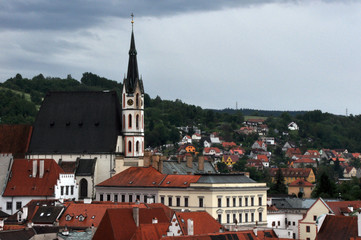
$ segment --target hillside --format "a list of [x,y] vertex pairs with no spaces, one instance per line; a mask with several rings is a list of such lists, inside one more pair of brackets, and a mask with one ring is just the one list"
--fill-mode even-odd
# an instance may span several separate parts
[[[280,143],[290,140],[305,148],[345,148],[355,152],[361,152],[361,116],[338,116],[317,110],[309,112],[298,111],[290,112],[243,109],[238,110],[230,109],[219,110],[203,109],[197,106],[186,104],[178,99],[174,101],[162,100],[159,96],[153,98],[146,94],[145,101],[146,146],[158,146],[168,143],[179,142],[180,134],[177,127],[184,126],[195,126],[208,133],[218,131],[225,141],[234,141],[238,144],[242,143],[247,146],[253,141],[256,136],[243,136],[234,132],[239,129],[247,115],[257,118],[267,118],[266,123],[270,129],[269,135],[277,138]],[[0,84],[0,124],[10,124],[33,123],[38,109],[45,94],[49,91],[72,91],[113,90],[120,93],[122,88],[121,84],[115,81],[104,78],[92,73],[84,73],[80,81],[73,79],[70,75],[64,79],[52,77],[44,77],[41,73],[31,79],[24,78],[19,74]],[[282,135],[283,131],[288,133],[287,124],[294,120],[300,127],[300,131],[293,131],[288,135]]]

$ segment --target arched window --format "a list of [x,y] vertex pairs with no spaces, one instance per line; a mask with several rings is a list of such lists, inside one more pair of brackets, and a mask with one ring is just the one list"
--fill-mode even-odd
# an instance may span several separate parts
[[128,152],[131,153],[132,149],[132,145],[131,141],[128,141]]
[[80,181],[80,198],[83,199],[88,197],[88,183],[86,179],[84,178],[83,177]]
[[132,126],[132,116],[130,113],[128,116],[128,128],[131,128]]
[[137,92],[136,97],[136,107],[139,107],[139,95]]
[[136,144],[136,152],[139,153],[139,141],[137,141]]
[[136,128],[139,129],[139,116],[137,113],[136,118]]

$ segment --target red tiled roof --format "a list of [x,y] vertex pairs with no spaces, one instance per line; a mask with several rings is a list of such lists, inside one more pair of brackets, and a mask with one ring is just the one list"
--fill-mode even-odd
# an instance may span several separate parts
[[98,184],[97,186],[110,186],[133,187],[188,187],[192,183],[197,182],[200,176],[192,175],[172,175],[162,174],[152,167],[130,167],[124,171],[119,173],[112,177]]
[[32,126],[28,125],[0,125],[0,153],[12,153],[15,159],[16,158],[24,158],[25,154],[28,150],[28,148],[32,131]]
[[220,149],[216,147],[205,147],[204,150],[205,153],[209,153],[212,149],[213,150],[217,153],[220,153]]
[[222,225],[206,212],[175,212],[176,216],[181,228],[184,235],[187,235],[188,231],[187,227],[188,228],[187,224],[188,219],[192,219],[193,221],[193,231],[194,235],[198,235],[212,233],[218,232]]
[[296,160],[295,159],[294,163],[307,163],[305,164],[310,163],[313,164],[311,163],[316,163],[315,160],[313,160],[309,158],[301,158]]
[[261,160],[263,162],[269,162],[269,160],[266,155],[261,155],[260,153],[258,156],[257,154],[257,159]]
[[318,233],[317,232],[316,240],[324,240],[337,239],[348,240],[352,238],[353,239],[361,239],[359,236],[358,238],[358,232],[357,217],[343,216],[339,216],[327,215],[324,220],[320,229]]
[[224,147],[232,147],[237,146],[236,143],[232,142],[223,142],[222,145]]
[[294,187],[292,186],[301,187],[299,186],[306,187],[311,187],[315,186],[311,183],[303,179],[298,179],[294,181],[289,184],[289,186]]
[[140,224],[140,226],[139,226],[131,239],[132,240],[150,240],[161,239],[164,234],[165,236],[169,226],[169,223],[159,223],[155,224]]
[[[52,159],[44,159],[44,175],[41,179],[39,176],[39,164],[40,160],[15,159],[12,166],[11,173],[11,177],[7,184],[6,188],[4,192],[3,196],[54,196],[54,188],[57,182],[60,173],[63,173],[63,171],[57,163]],[[37,161],[38,168],[36,177],[31,176],[32,173],[33,161]]]
[[342,215],[342,213],[348,213],[352,211],[348,208],[351,207],[352,207],[354,211],[361,208],[361,201],[343,201],[333,202],[329,201],[331,202],[326,202],[329,207],[331,208],[335,215]]
[[[137,232],[139,235],[139,231],[143,232],[142,229],[138,230],[135,222],[133,216],[133,208],[127,208],[123,209],[108,209],[105,213],[92,240],[105,240],[103,239],[111,240],[115,239],[120,240],[125,240],[134,239],[132,238]],[[162,208],[156,208],[154,209],[139,209],[139,223],[141,228],[146,224],[152,224],[153,218],[157,218],[159,224],[169,224],[170,220],[166,216]],[[157,231],[161,230],[165,231],[159,236],[165,235],[167,228],[156,228]],[[149,230],[149,228],[145,227],[146,228]]]
[[345,162],[345,159],[344,158],[332,158],[332,161],[336,162],[337,160],[338,159],[340,163],[341,162]]

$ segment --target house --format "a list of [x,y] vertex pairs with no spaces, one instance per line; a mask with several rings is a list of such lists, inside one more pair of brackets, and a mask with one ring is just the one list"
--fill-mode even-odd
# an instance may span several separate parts
[[183,137],[181,141],[181,144],[192,144],[192,138],[188,135],[187,135]]
[[[282,174],[284,178],[285,182],[285,184],[288,184],[298,179],[304,179],[311,183],[315,182],[315,175],[312,169],[313,168],[281,168]],[[275,182],[275,178],[277,174],[278,170],[278,168],[271,168],[270,171],[270,176],[272,180],[272,182]]]
[[221,144],[220,138],[219,138],[217,133],[212,133],[210,136],[211,145],[212,144]]
[[247,167],[253,167],[257,169],[258,170],[263,170],[264,168],[264,166],[261,160],[257,159],[247,159]]
[[192,136],[192,141],[196,141],[197,142],[201,140],[201,134],[197,133],[194,133]]
[[177,236],[198,235],[207,234],[217,232],[222,229],[222,225],[218,222],[210,215],[206,212],[174,212],[168,229],[167,236]]
[[283,150],[284,152],[288,150],[286,149],[292,148],[296,148],[296,145],[293,143],[288,141],[288,142],[285,143],[282,148],[282,152]]
[[250,119],[246,120],[243,124],[247,126],[256,126],[264,124],[265,120],[266,119]]
[[236,154],[241,156],[245,154],[245,150],[241,147],[237,146],[239,147],[234,147],[231,149],[230,150],[230,154],[232,155]]
[[219,148],[215,147],[205,147],[203,150],[203,155],[206,156],[214,156],[219,157],[221,154],[221,150]]
[[344,178],[347,178],[356,177],[357,173],[357,172],[356,168],[352,166],[349,166],[344,168],[344,172],[343,174]]
[[53,159],[39,159],[41,160],[34,159],[30,160],[26,159],[16,159],[13,163],[3,195],[3,201],[1,204],[2,209],[9,214],[13,214],[33,199],[57,199],[61,198],[78,200],[78,190],[74,174],[65,174],[63,171]]
[[288,187],[288,194],[303,198],[311,198],[311,194],[314,188],[314,184],[311,183],[303,179],[297,179],[289,184]]
[[235,131],[239,134],[249,135],[250,134],[255,133],[257,132],[256,128],[245,126],[246,127],[241,127],[239,130]]
[[256,159],[261,160],[262,163],[264,167],[269,167],[269,160],[267,156],[265,155],[260,154],[256,156]]
[[260,140],[256,140],[258,141],[255,141],[251,147],[253,149],[260,149],[266,151],[267,151],[267,145],[264,141]]
[[299,159],[298,159],[290,163],[292,164],[289,164],[293,167],[298,168],[310,167],[314,167],[317,168],[317,163],[316,161],[309,158],[301,158]]
[[299,130],[299,129],[298,125],[294,122],[290,122],[292,123],[289,123],[287,127],[288,127],[288,129],[292,131]]
[[302,154],[300,149],[298,148],[288,148],[286,151],[285,156],[289,158],[292,158],[294,154],[295,155],[300,155]]
[[258,183],[243,174],[213,174],[181,175],[163,174],[151,167],[132,167],[101,183],[96,186],[96,192],[97,200],[104,201],[112,201],[116,198],[123,202],[133,202],[137,200],[146,203],[150,201],[156,203],[161,203],[175,210],[187,209],[191,211],[207,211],[210,215],[221,223],[227,226],[233,226],[236,220],[243,225],[252,226],[257,222],[260,225],[265,225],[267,219],[266,208],[266,194],[267,188],[265,183]]
[[230,149],[230,148],[238,146],[237,145],[237,144],[233,142],[222,142],[222,147],[226,149]]
[[237,155],[223,155],[222,158],[222,162],[229,166],[232,166],[239,160],[239,156]]
[[93,237],[94,240],[101,240],[105,239],[110,240],[118,240],[141,239],[161,239],[165,235],[166,235],[170,220],[165,212],[163,208],[153,208],[153,209],[133,207],[134,208],[129,208],[107,209]]
[[304,153],[304,155],[311,156],[319,158],[320,156],[320,154],[318,150],[310,150],[312,149],[308,150]]
[[261,137],[262,142],[263,141],[268,145],[275,145],[275,138],[273,137],[268,137],[262,136],[264,137]]
[[181,145],[178,149],[177,152],[178,150],[178,155],[181,155],[187,153],[194,153],[196,152],[196,148],[193,145],[189,144],[183,144],[185,145]]
[[361,240],[361,220],[360,213],[358,213],[357,216],[336,216],[328,214],[319,219],[317,226],[318,231],[316,236],[316,240],[342,239],[345,240]]

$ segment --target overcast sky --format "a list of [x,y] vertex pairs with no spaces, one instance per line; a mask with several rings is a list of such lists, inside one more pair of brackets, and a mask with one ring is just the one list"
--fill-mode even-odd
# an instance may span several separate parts
[[91,72],[103,77],[122,82],[127,66],[131,30],[130,13],[134,12],[134,30],[138,59],[139,71],[143,78],[145,90],[153,99],[158,95],[163,99],[180,99],[186,103],[212,109],[235,108],[248,108],[264,110],[316,110],[345,115],[348,108],[348,114],[361,115],[361,1],[343,0],[305,1],[297,0],[221,0],[217,1],[201,0],[188,1],[182,0],[131,0],[68,0],[0,0],[0,81],[2,82],[19,73],[24,77],[30,78],[41,73],[45,76],[65,78],[69,74],[79,81],[84,72]]

